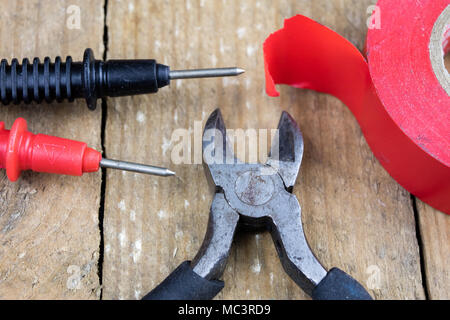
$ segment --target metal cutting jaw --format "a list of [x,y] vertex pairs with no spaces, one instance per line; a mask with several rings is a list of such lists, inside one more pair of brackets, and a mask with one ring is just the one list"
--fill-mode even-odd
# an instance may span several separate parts
[[292,192],[301,165],[303,154],[303,137],[295,120],[286,111],[282,114],[267,162],[263,164],[244,164],[235,157],[220,110],[216,109],[211,115],[206,124],[203,136],[203,148],[204,164],[217,190],[211,208],[207,233],[201,248],[191,265],[195,273],[206,279],[219,279],[223,273],[237,227],[244,226],[246,230],[251,229],[259,230],[263,228],[270,231],[277,251],[285,271],[304,291],[311,295],[313,290],[327,274],[310,249],[302,227],[301,208],[296,197]]
[[213,299],[225,285],[221,280],[230,251],[235,233],[239,226],[246,230],[259,230],[264,229],[270,231],[283,267],[289,276],[308,294],[314,299],[325,300],[372,299],[358,282],[341,270],[334,268],[327,272],[313,254],[306,240],[302,225],[301,210],[298,200],[292,192],[301,164],[303,153],[303,139],[298,125],[288,113],[283,112],[267,162],[263,164],[245,164],[238,160],[234,155],[220,111],[216,109],[208,119],[203,136],[203,152],[205,167],[215,187],[216,192],[212,203],[206,235],[202,245],[193,261],[185,261],[160,284],[142,299],[187,299],[192,300]]

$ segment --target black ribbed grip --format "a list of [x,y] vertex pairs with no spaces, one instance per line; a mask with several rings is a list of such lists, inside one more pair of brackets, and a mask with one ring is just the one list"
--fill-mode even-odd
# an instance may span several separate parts
[[1,60],[0,69],[0,100],[2,104],[7,105],[11,103],[18,104],[22,102],[28,104],[34,101],[38,103],[45,102],[50,103],[54,101],[61,102],[65,100],[72,101],[78,98],[86,99],[89,109],[96,109],[97,99],[109,96],[121,96],[154,93],[160,88],[169,84],[169,67],[157,64],[155,60],[112,60],[106,62],[94,59],[94,55],[91,49],[85,49],[83,62],[73,62],[71,56],[67,57],[65,62],[58,56],[53,63],[47,56],[42,63],[38,58],[34,58],[32,64],[25,58],[20,65],[17,59],[13,59],[9,65],[6,59]]
[[51,62],[47,56],[42,64],[38,57],[34,59],[32,64],[26,57],[20,65],[17,59],[12,59],[10,66],[7,61],[3,59],[1,63],[0,84],[1,102],[6,105],[11,103],[18,104],[21,102],[30,103],[33,101],[40,103],[44,100],[49,103],[55,100],[61,102],[66,99],[73,101],[75,97],[73,95],[71,77],[72,57],[67,57],[65,62],[62,62],[60,57],[55,58],[55,62]]

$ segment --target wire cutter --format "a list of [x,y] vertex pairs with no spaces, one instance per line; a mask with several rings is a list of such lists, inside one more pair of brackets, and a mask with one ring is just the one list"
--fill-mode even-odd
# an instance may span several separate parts
[[192,262],[187,261],[182,264],[158,286],[143,299],[178,300],[204,300],[213,298],[224,288],[224,283],[219,280],[223,275],[236,230],[240,229],[254,231],[268,230],[271,234],[284,270],[298,285],[303,290],[315,300],[371,300],[371,296],[366,291],[358,282],[341,270],[334,268],[327,272],[310,249],[303,230],[301,216],[301,208],[297,199],[292,193],[302,161],[304,147],[302,134],[295,120],[288,113],[283,112],[278,128],[278,133],[273,142],[267,164],[247,164],[240,161],[234,156],[233,149],[226,134],[226,129],[220,110],[216,109],[211,115],[206,124],[203,136],[203,157],[206,170],[216,189],[210,212],[207,230],[202,246]]

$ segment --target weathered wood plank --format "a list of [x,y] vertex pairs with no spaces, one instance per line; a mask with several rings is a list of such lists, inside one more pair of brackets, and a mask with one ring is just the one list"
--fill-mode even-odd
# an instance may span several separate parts
[[[25,172],[17,183],[9,182],[3,169],[0,178],[0,299],[90,299],[99,297],[99,280],[97,272],[100,239],[98,221],[101,175],[93,174],[78,178]],[[102,55],[103,6],[100,1],[79,0],[75,1],[32,1],[2,0],[0,6],[0,56],[4,58],[41,57],[49,56],[53,59],[57,56],[73,55],[73,59],[81,59],[85,47],[92,47],[98,56]],[[101,111],[88,112],[83,102],[73,104],[30,106],[12,106],[0,108],[0,119],[9,128],[17,117],[24,117],[28,122],[29,128],[32,132],[51,134],[83,141],[100,150]],[[77,8],[80,8],[80,29],[76,29],[77,21],[67,19],[76,18]],[[71,5],[77,6],[68,10]]]
[[[305,14],[338,31],[362,49],[365,41],[367,8],[375,0],[227,1],[109,1],[109,58],[155,58],[175,68],[186,68],[236,65],[247,69],[246,76],[234,79],[177,81],[157,95],[109,100],[106,133],[107,156],[168,166],[176,170],[181,179],[162,179],[108,171],[105,210],[104,298],[139,298],[156,285],[184,260],[193,258],[204,236],[212,194],[207,185],[201,165],[174,165],[171,161],[171,135],[175,129],[194,129],[194,120],[204,121],[216,107],[221,107],[228,128],[275,128],[282,110],[288,110],[300,124],[305,137],[305,160],[295,191],[302,205],[305,230],[313,250],[326,267],[338,266],[366,285],[375,298],[423,299],[424,295],[421,279],[419,251],[416,237],[414,215],[409,194],[396,184],[377,162],[367,145],[354,118],[343,104],[329,96],[282,87],[282,99],[269,99],[264,92],[262,43],[270,33],[281,27],[284,19],[298,13]],[[226,287],[218,298],[247,298],[306,299],[306,295],[289,279],[282,269],[269,234],[238,236],[224,275]]]
[[433,299],[446,300],[450,299],[450,273],[449,269],[450,263],[450,217],[432,208],[421,201],[417,200],[418,204],[417,208],[419,213],[420,229],[424,257],[425,271],[429,298]]

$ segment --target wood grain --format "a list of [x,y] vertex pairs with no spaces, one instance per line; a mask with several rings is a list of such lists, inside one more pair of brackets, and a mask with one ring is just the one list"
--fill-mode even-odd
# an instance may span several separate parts
[[[425,267],[425,276],[427,284],[428,294],[430,299],[446,300],[450,299],[450,273],[449,269],[450,263],[450,216],[444,214],[432,208],[419,200],[418,201],[417,209],[419,214],[420,230],[423,246],[423,255]],[[450,54],[446,54],[445,60],[446,69],[450,71]]]
[[[193,164],[175,165],[171,160],[172,147],[171,136],[175,129],[190,129],[194,133],[194,121],[204,121],[215,108],[221,107],[228,128],[275,128],[282,110],[290,112],[299,123],[305,138],[305,158],[295,191],[303,208],[304,227],[312,249],[327,268],[337,266],[349,273],[370,289],[371,294],[378,299],[423,299],[425,295],[421,279],[419,250],[416,236],[414,214],[410,196],[383,170],[370,151],[353,116],[341,102],[331,96],[282,87],[280,100],[265,96],[262,51],[262,43],[269,34],[282,26],[284,19],[298,13],[306,15],[336,30],[362,49],[365,41],[367,9],[376,0],[216,1],[197,0],[149,1],[110,1],[108,6],[109,58],[154,58],[177,69],[236,65],[248,70],[244,77],[223,79],[177,81],[157,95],[108,100],[107,119],[105,138],[107,156],[167,166],[177,171],[180,179],[165,179],[108,171],[106,188],[104,229],[105,253],[103,269],[103,298],[138,299],[156,285],[184,260],[192,259],[201,244],[205,231],[212,194],[206,182],[202,166]],[[226,286],[218,299],[307,299],[306,295],[284,274],[269,234],[239,234],[231,254],[224,276]]]
[[420,232],[423,245],[423,253],[427,286],[430,299],[446,300],[450,299],[450,274],[449,270],[450,262],[450,217],[434,209],[422,202],[418,200],[417,208],[419,213],[420,228]]
[[[98,259],[100,239],[99,235],[98,218],[101,178],[100,174],[92,174],[79,178],[25,172],[17,183],[9,182],[3,169],[0,174],[0,299],[90,299],[99,297]],[[58,55],[64,57],[70,54],[78,61],[86,47],[92,47],[98,56],[102,55],[103,7],[101,2],[84,0],[70,1],[34,1],[1,0],[0,5],[0,57],[5,58],[41,57],[41,61],[47,55],[53,59]],[[27,120],[30,131],[55,135],[87,142],[91,146],[100,150],[101,111],[88,112],[84,102],[74,104],[0,107],[0,117],[8,129],[19,115]],[[81,15],[81,29],[69,29],[66,22],[70,15],[66,12],[70,5],[79,6]]]

